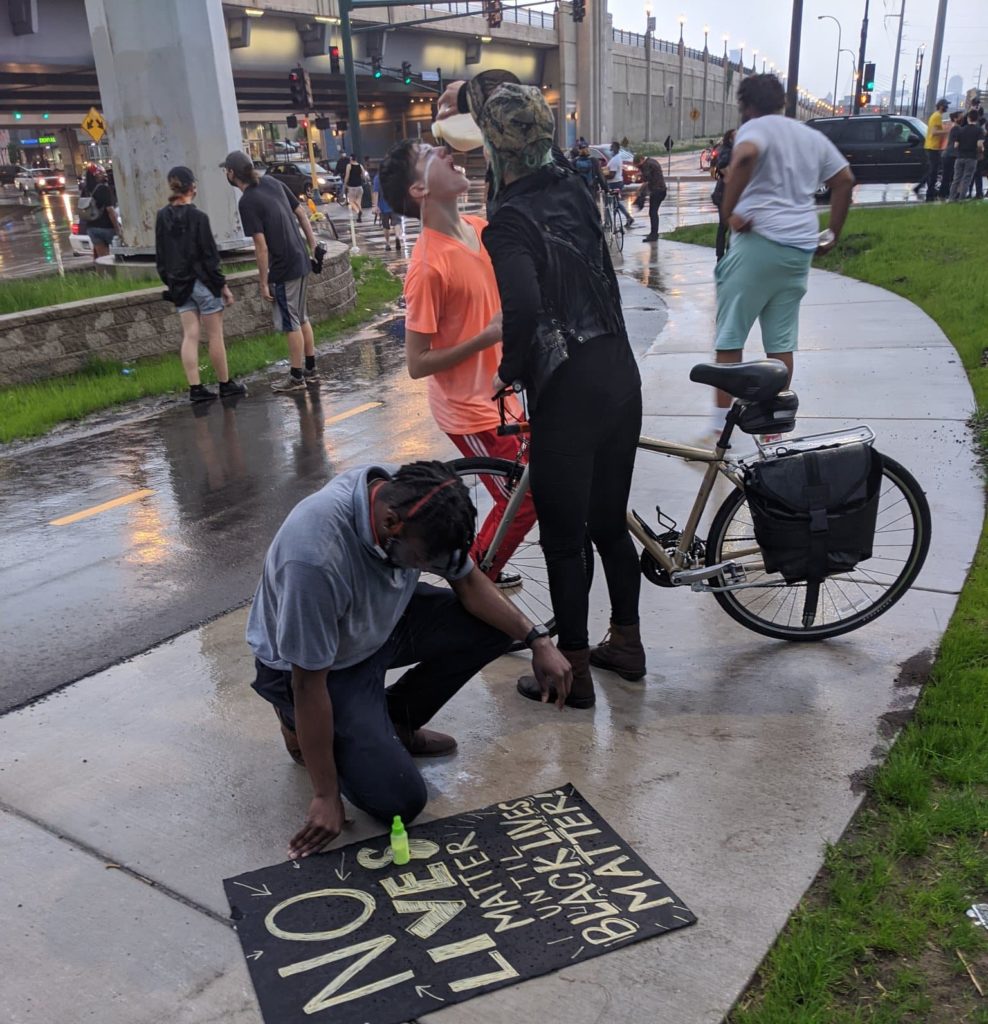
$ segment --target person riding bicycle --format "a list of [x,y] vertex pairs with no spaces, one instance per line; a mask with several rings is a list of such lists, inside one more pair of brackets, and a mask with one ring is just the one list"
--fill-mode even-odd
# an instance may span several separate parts
[[[641,579],[637,553],[627,528],[626,511],[641,424],[641,381],[624,322],[618,286],[594,204],[579,175],[553,160],[554,117],[539,88],[505,81],[487,94],[475,78],[466,88],[468,105],[482,132],[498,204],[483,237],[497,276],[503,311],[503,355],[492,387],[496,393],[507,382],[521,380],[528,391],[531,423],[530,476],[558,631],[559,648],[573,668],[573,684],[565,704],[575,708],[591,708],[596,701],[590,665],[616,670],[626,679],[640,679],[647,671],[637,615]],[[611,606],[610,638],[590,653],[585,545],[588,532],[603,562]],[[439,117],[456,113],[460,90],[456,84],[442,98]],[[537,683],[528,676],[517,683],[523,697],[542,699]]]
[[[487,223],[482,218],[459,213],[458,200],[468,190],[468,180],[454,164],[449,150],[408,139],[392,149],[380,166],[378,180],[385,200],[399,214],[420,219],[423,231],[412,252],[404,287],[406,306],[405,345],[408,371],[414,379],[428,377],[429,404],[436,422],[464,456],[490,456],[514,461],[520,456],[521,436],[499,436],[500,414],[490,397],[489,383],[501,360],[501,309],[494,269],[480,238]],[[537,520],[531,494],[523,500],[510,530],[500,545],[489,573],[502,590],[520,586],[521,576],[505,564]],[[478,532],[471,556],[479,563],[491,545],[509,499],[500,482],[486,475],[482,479],[495,504]],[[508,413],[521,420],[522,408],[513,396],[507,402]]]
[[[623,174],[624,159],[620,144],[616,141],[612,141],[610,148],[611,156],[604,171],[607,186],[608,194],[615,194],[621,197],[624,183]],[[620,202],[615,204],[624,216],[626,230],[630,230],[634,223],[634,218]]]

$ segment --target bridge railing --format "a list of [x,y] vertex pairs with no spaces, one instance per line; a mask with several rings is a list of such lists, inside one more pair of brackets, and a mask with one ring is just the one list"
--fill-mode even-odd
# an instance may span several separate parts
[[[635,47],[644,48],[646,44],[646,34],[614,28],[612,32],[614,41]],[[657,52],[678,55],[679,51],[679,42],[664,40],[652,37],[652,52]],[[702,61],[704,57],[703,51],[690,47],[684,47],[684,56],[689,59]],[[723,66],[725,62],[724,58],[710,53],[708,57],[709,63],[714,66]]]
[[[555,28],[555,17],[553,11],[536,9],[518,3],[518,0],[502,0],[502,17],[505,22],[544,28],[550,30]],[[485,12],[483,3],[470,0],[453,0],[453,2],[422,5],[426,11],[465,16],[469,15],[484,16]]]

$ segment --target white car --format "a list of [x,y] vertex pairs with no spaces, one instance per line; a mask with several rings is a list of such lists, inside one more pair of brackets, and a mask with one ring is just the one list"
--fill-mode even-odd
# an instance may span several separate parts
[[24,193],[64,192],[66,187],[66,178],[63,172],[49,168],[31,168],[17,175],[14,179],[15,188]]

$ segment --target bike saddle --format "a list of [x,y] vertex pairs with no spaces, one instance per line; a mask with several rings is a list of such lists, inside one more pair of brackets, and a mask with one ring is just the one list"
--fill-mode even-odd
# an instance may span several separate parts
[[713,364],[707,363],[695,365],[690,372],[690,381],[710,385],[744,401],[761,401],[775,396],[786,388],[788,381],[788,370],[780,360],[766,359],[753,362],[734,364]]

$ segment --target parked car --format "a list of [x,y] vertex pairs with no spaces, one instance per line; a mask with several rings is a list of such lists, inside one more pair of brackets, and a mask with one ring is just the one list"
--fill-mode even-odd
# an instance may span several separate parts
[[815,118],[806,123],[827,135],[849,162],[851,170],[858,182],[879,182],[883,183],[916,182],[922,177],[924,160],[923,148],[926,135],[926,125],[917,118],[895,115],[862,115]]
[[0,166],[0,185],[13,185],[17,176],[27,173],[27,169],[21,165],[17,164],[4,164]]
[[[297,195],[301,197],[311,191],[312,183],[311,167],[309,161],[293,160],[269,164],[267,172],[270,176],[282,181]],[[317,163],[315,167],[317,184],[320,192],[328,192],[335,193],[340,187],[339,177]]]
[[[630,186],[639,184],[641,180],[639,169],[633,164],[633,155],[629,150],[622,149],[618,152],[622,159],[622,180],[623,186]],[[590,146],[590,151],[601,160],[604,170],[612,157],[610,143]]]
[[19,191],[26,193],[34,192],[38,194],[50,192],[64,192],[66,187],[66,179],[64,173],[56,169],[46,168],[33,168],[24,170],[14,178],[14,183]]

